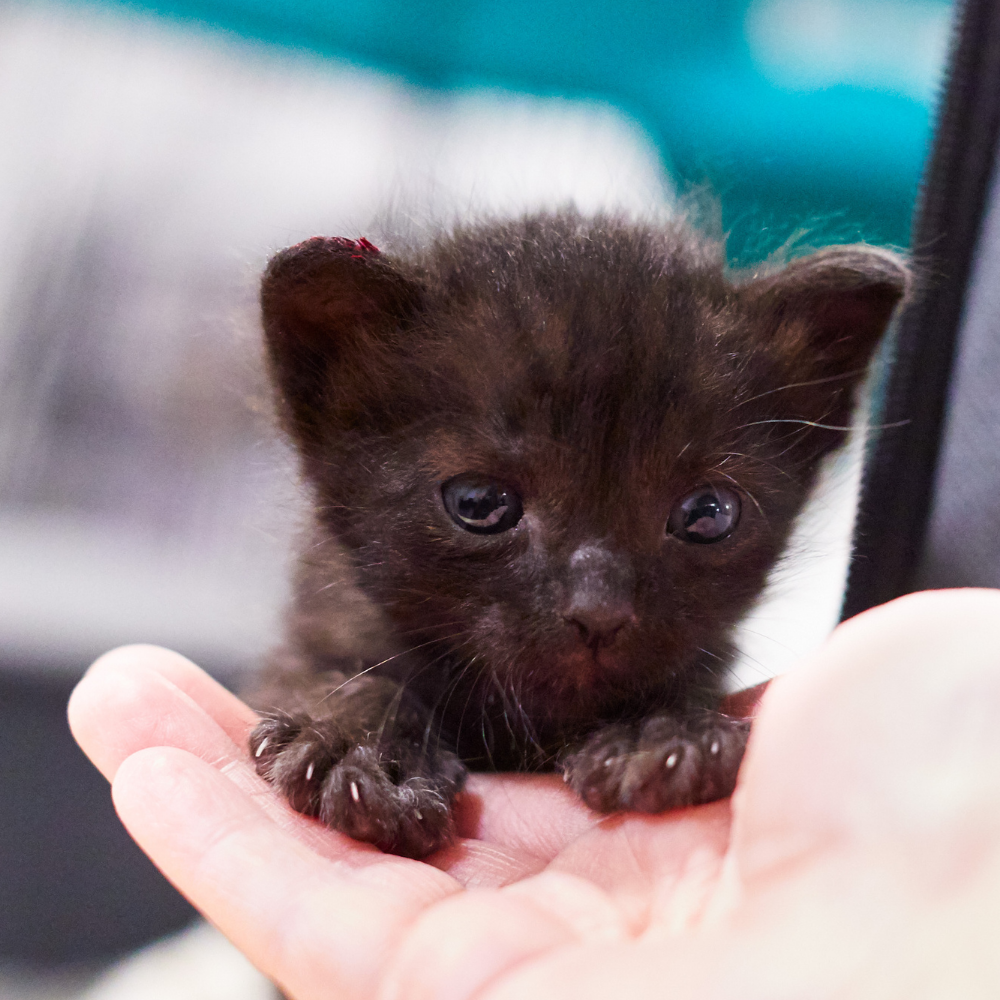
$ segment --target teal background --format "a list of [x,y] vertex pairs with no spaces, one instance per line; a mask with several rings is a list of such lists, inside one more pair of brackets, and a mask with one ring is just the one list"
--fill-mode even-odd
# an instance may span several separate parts
[[933,102],[868,85],[836,84],[806,93],[774,85],[756,67],[745,37],[746,0],[677,0],[655,4],[642,0],[465,0],[459,4],[432,0],[358,0],[352,3],[317,0],[162,0],[110,5],[163,15],[189,24],[221,28],[261,42],[305,49],[398,74],[418,85],[437,89],[491,84],[529,93],[591,97],[613,102],[641,123],[661,149],[665,164],[680,185],[707,185],[720,200],[732,258],[750,259],[775,246],[799,226],[818,228],[821,239],[863,239],[900,245],[908,244],[910,218],[931,130]]

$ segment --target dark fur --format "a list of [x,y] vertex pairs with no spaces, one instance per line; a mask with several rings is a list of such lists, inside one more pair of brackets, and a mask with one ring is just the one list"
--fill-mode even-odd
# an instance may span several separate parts
[[[721,798],[732,791],[748,725],[716,713],[719,678],[731,657],[730,631],[758,596],[812,484],[821,458],[844,440],[858,382],[909,278],[897,256],[865,246],[834,247],[740,280],[726,274],[722,249],[679,223],[658,227],[564,213],[462,228],[419,252],[390,257],[361,242],[316,237],[273,258],[261,286],[267,352],[281,410],[315,500],[315,532],[302,557],[287,641],[255,702],[268,713],[251,738],[258,768],[301,811],[387,850],[419,858],[453,837],[450,807],[468,768],[562,768],[568,781],[594,809],[656,811]],[[442,506],[441,482],[468,471],[497,479],[519,491],[526,513],[515,529],[496,535],[474,535],[455,525]],[[741,520],[731,537],[711,545],[687,544],[664,530],[672,507],[687,492],[706,483],[735,489],[743,501]]]

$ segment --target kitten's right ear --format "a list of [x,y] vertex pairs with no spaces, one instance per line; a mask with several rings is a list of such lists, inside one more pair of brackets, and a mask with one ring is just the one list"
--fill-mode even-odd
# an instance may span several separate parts
[[385,373],[391,369],[390,358],[404,328],[421,309],[421,287],[400,273],[366,238],[357,241],[336,237],[315,237],[276,254],[268,264],[261,285],[262,314],[268,360],[289,428],[302,448],[321,443],[328,431],[354,422],[361,413],[369,412],[388,396]]
[[757,306],[761,320],[779,332],[779,342],[790,356],[802,352],[817,366],[816,374],[837,375],[853,372],[858,380],[868,363],[896,307],[905,297],[912,283],[911,270],[903,258],[894,252],[863,244],[828,247],[792,261],[781,272],[752,280],[743,286],[744,292]]

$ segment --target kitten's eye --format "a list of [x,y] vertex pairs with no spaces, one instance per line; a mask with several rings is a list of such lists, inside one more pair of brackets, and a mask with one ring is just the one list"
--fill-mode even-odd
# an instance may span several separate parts
[[667,524],[667,532],[687,542],[700,543],[710,543],[722,540],[730,535],[739,521],[741,506],[738,495],[734,491],[721,487],[706,486],[696,490],[681,499],[674,507]]
[[442,485],[442,496],[445,508],[456,524],[468,531],[481,534],[492,534],[504,532],[514,527],[521,519],[523,510],[520,498],[515,491],[498,483],[471,476],[462,475],[449,480]]

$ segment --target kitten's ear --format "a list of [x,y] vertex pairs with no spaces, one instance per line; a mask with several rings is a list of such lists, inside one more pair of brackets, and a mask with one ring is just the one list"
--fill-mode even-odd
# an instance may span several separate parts
[[406,277],[367,240],[316,237],[282,251],[271,259],[262,279],[261,302],[268,362],[291,430],[303,447],[320,442],[325,432],[388,394],[384,376],[393,350],[399,341],[401,331],[420,312],[421,288]]
[[900,256],[890,251],[861,244],[829,247],[794,261],[778,273],[752,280],[744,287],[761,319],[773,325],[781,349],[792,359],[810,357],[818,375],[836,376],[856,373],[859,381],[894,310],[907,293],[911,283],[910,269]]

